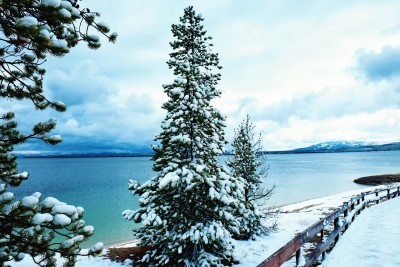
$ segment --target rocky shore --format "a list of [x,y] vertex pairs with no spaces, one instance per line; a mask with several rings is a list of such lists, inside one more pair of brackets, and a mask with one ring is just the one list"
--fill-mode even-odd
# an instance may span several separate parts
[[393,183],[400,182],[400,174],[384,174],[382,175],[377,175],[362,177],[355,179],[354,182],[359,184],[375,186],[373,185],[380,185]]

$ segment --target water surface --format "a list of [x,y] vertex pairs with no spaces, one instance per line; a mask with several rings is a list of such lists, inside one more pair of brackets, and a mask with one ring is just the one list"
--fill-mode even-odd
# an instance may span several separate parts
[[[131,222],[125,221],[121,214],[124,210],[137,208],[137,197],[132,195],[127,189],[128,179],[135,179],[143,182],[155,175],[152,169],[152,163],[149,157],[115,157],[113,158],[19,158],[19,171],[28,171],[31,177],[19,187],[11,189],[19,196],[29,195],[35,192],[41,192],[43,197],[52,196],[70,204],[83,206],[85,210],[84,220],[95,227],[95,234],[90,240],[88,245],[101,241],[107,244],[132,240],[132,229],[138,226]],[[400,151],[392,152],[337,153],[325,154],[294,154],[268,155],[267,160],[269,167],[268,174],[265,180],[265,185],[269,187],[275,184],[276,188],[275,193],[267,203],[269,205],[282,205],[364,187],[351,182],[356,178],[369,175],[400,172]],[[221,157],[222,163],[227,157]]]

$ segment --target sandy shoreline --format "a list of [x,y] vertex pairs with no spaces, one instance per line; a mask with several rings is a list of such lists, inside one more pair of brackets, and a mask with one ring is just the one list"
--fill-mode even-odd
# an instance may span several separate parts
[[128,247],[135,246],[141,241],[138,239],[130,239],[132,240],[121,241],[117,241],[110,244],[105,245],[104,247],[105,249],[112,248],[117,248]]

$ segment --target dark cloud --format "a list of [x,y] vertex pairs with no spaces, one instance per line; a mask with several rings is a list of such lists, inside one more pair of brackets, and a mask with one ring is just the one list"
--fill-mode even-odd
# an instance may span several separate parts
[[49,90],[53,100],[62,101],[68,106],[84,104],[90,102],[99,102],[106,98],[111,91],[111,83],[109,79],[99,73],[99,69],[92,61],[87,60],[77,64],[74,68],[67,71],[59,69],[51,69],[46,77],[46,86]]
[[357,68],[367,79],[372,80],[378,80],[390,78],[400,75],[400,46],[390,46],[388,45],[383,47],[379,52],[360,50],[356,53]]
[[143,143],[115,142],[115,140],[103,140],[84,138],[78,138],[75,136],[64,136],[63,142],[54,146],[48,145],[40,141],[34,140],[18,146],[14,151],[18,154],[23,154],[27,155],[31,154],[40,154],[44,155],[49,154],[82,154],[105,153],[142,153],[147,154],[152,153],[151,144],[147,143]]
[[155,104],[154,97],[151,93],[138,93],[128,88],[118,88],[116,81],[111,79],[108,74],[102,74],[97,66],[93,62],[86,60],[67,70],[56,68],[52,68],[46,77],[46,88],[51,99],[61,101],[67,104],[68,108],[66,112],[57,112],[51,109],[47,109],[43,111],[35,110],[31,102],[27,101],[5,101],[1,107],[4,111],[14,111],[21,131],[26,134],[30,133],[32,126],[36,123],[53,118],[57,119],[57,128],[51,133],[62,135],[64,142],[56,146],[49,146],[40,142],[30,142],[15,148],[19,151],[41,151],[79,153],[108,152],[139,152],[148,153],[154,137],[159,129],[160,122],[164,111]]

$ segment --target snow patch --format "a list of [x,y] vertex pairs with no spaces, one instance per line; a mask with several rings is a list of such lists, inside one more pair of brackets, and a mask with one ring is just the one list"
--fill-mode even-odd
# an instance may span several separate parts
[[60,0],[43,0],[39,3],[43,6],[56,8],[60,6],[61,2]]
[[105,245],[101,242],[99,242],[97,243],[91,247],[89,251],[92,252],[97,252],[102,250],[104,246]]
[[53,197],[49,197],[45,198],[42,202],[43,207],[47,208],[51,208],[56,205],[66,205],[65,203],[61,202],[57,199]]
[[61,15],[65,18],[71,18],[71,14],[67,9],[63,8],[59,10],[60,15]]
[[28,28],[34,26],[36,26],[38,23],[37,19],[33,17],[29,16],[28,16],[21,18],[17,20],[16,21],[16,25]]
[[53,38],[51,39],[52,43],[52,46],[60,48],[64,48],[66,49],[68,48],[68,44],[66,40],[61,39],[61,40],[59,39]]
[[4,192],[6,193],[0,194],[0,203],[8,202],[13,199],[14,195],[12,192]]
[[65,226],[71,224],[71,219],[67,216],[64,214],[56,214],[53,218],[53,223],[56,225]]
[[27,196],[22,199],[21,204],[25,207],[29,208],[33,208],[38,204],[39,200],[37,197],[33,196]]
[[59,204],[60,205],[55,205],[52,209],[52,213],[60,213],[64,214],[73,215],[75,213],[77,213],[77,211],[76,207],[71,205]]
[[176,183],[179,179],[179,177],[175,172],[172,172],[168,173],[163,177],[159,179],[159,188],[161,189],[172,183],[172,184]]
[[39,225],[45,222],[51,222],[53,220],[53,216],[51,214],[47,213],[41,214],[42,213],[38,213],[34,215],[33,220],[33,224],[38,225]]

